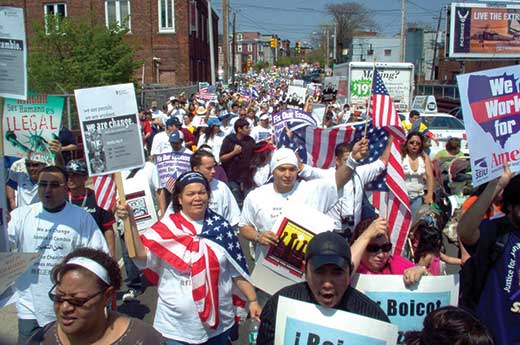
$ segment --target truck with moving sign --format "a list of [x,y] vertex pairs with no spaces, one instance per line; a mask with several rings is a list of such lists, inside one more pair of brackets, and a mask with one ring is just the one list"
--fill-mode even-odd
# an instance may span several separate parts
[[[385,85],[396,106],[396,110],[400,112],[405,112],[410,111],[414,92],[414,65],[411,63],[376,63],[374,67],[378,70]],[[344,76],[348,79],[347,96],[347,100],[353,109],[364,110],[371,92],[371,86],[374,63],[368,62],[351,62],[349,63],[339,64],[334,67],[334,76]]]

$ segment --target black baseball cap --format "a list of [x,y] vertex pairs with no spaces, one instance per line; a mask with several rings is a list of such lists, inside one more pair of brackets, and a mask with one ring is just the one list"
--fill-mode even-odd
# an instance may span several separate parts
[[346,239],[337,233],[329,231],[315,235],[308,244],[305,256],[305,260],[311,263],[314,270],[315,270],[327,264],[333,264],[339,267],[343,268],[346,266],[350,267],[351,263],[351,253],[350,246]]

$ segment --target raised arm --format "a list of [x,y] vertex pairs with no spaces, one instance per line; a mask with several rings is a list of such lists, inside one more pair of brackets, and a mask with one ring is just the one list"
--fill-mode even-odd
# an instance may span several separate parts
[[337,167],[336,172],[336,184],[338,189],[343,188],[345,185],[351,178],[355,169],[359,164],[358,162],[363,159],[368,155],[369,142],[367,138],[363,138],[357,142],[353,146],[352,151],[350,155],[345,164]]
[[148,250],[143,244],[140,237],[134,217],[132,208],[126,203],[122,205],[118,203],[116,207],[116,216],[124,220],[129,218],[131,230],[129,234],[126,230],[124,233],[124,240],[128,250],[129,248],[129,243],[133,241],[128,241],[128,236],[132,235],[136,256],[132,259],[137,261],[146,262],[148,254]]
[[488,184],[482,193],[478,198],[462,216],[457,228],[457,232],[462,243],[470,246],[475,244],[480,239],[480,231],[479,226],[483,216],[495,198],[507,185],[513,176],[509,168],[509,164],[505,161],[504,166],[504,172],[500,177],[488,183]]

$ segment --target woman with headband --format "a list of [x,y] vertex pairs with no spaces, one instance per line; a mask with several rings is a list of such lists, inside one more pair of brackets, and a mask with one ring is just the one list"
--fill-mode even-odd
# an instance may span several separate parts
[[206,179],[199,172],[187,172],[177,177],[172,194],[172,206],[161,220],[139,236],[131,208],[119,205],[116,212],[120,218],[129,217],[135,244],[137,262],[144,264],[145,273],[150,280],[158,283],[158,302],[153,326],[164,336],[167,345],[193,344],[226,345],[230,330],[235,321],[235,307],[234,302],[238,302],[232,291],[235,287],[243,294],[249,303],[249,313],[251,317],[258,318],[261,312],[254,288],[248,281],[246,262],[236,235],[226,220],[208,208],[208,200],[210,196],[210,187]]
[[56,321],[49,324],[34,335],[27,344],[57,345],[108,344],[126,345],[143,344],[163,344],[161,335],[148,324],[140,320],[107,310],[108,305],[121,285],[121,275],[118,263],[107,254],[99,250],[84,247],[76,249],[66,256],[63,262],[54,267],[51,275],[54,285],[48,294],[53,303],[56,316]]

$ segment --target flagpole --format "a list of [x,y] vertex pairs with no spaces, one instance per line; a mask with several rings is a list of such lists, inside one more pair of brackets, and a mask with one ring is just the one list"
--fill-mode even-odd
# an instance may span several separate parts
[[[123,219],[124,227],[124,239],[128,250],[128,254],[130,258],[134,258],[136,255],[136,250],[132,231],[130,223],[130,219],[127,217]],[[124,205],[126,202],[126,198],[124,190],[122,177],[121,172],[115,172],[114,176],[117,188],[118,196],[121,205]]]
[[366,112],[366,117],[365,124],[364,133],[363,137],[366,138],[368,127],[369,117],[369,113],[371,104],[371,100],[373,87],[374,77],[376,66],[376,59],[374,54],[373,65],[372,74],[372,78],[370,86],[370,95],[369,95],[367,107]]

